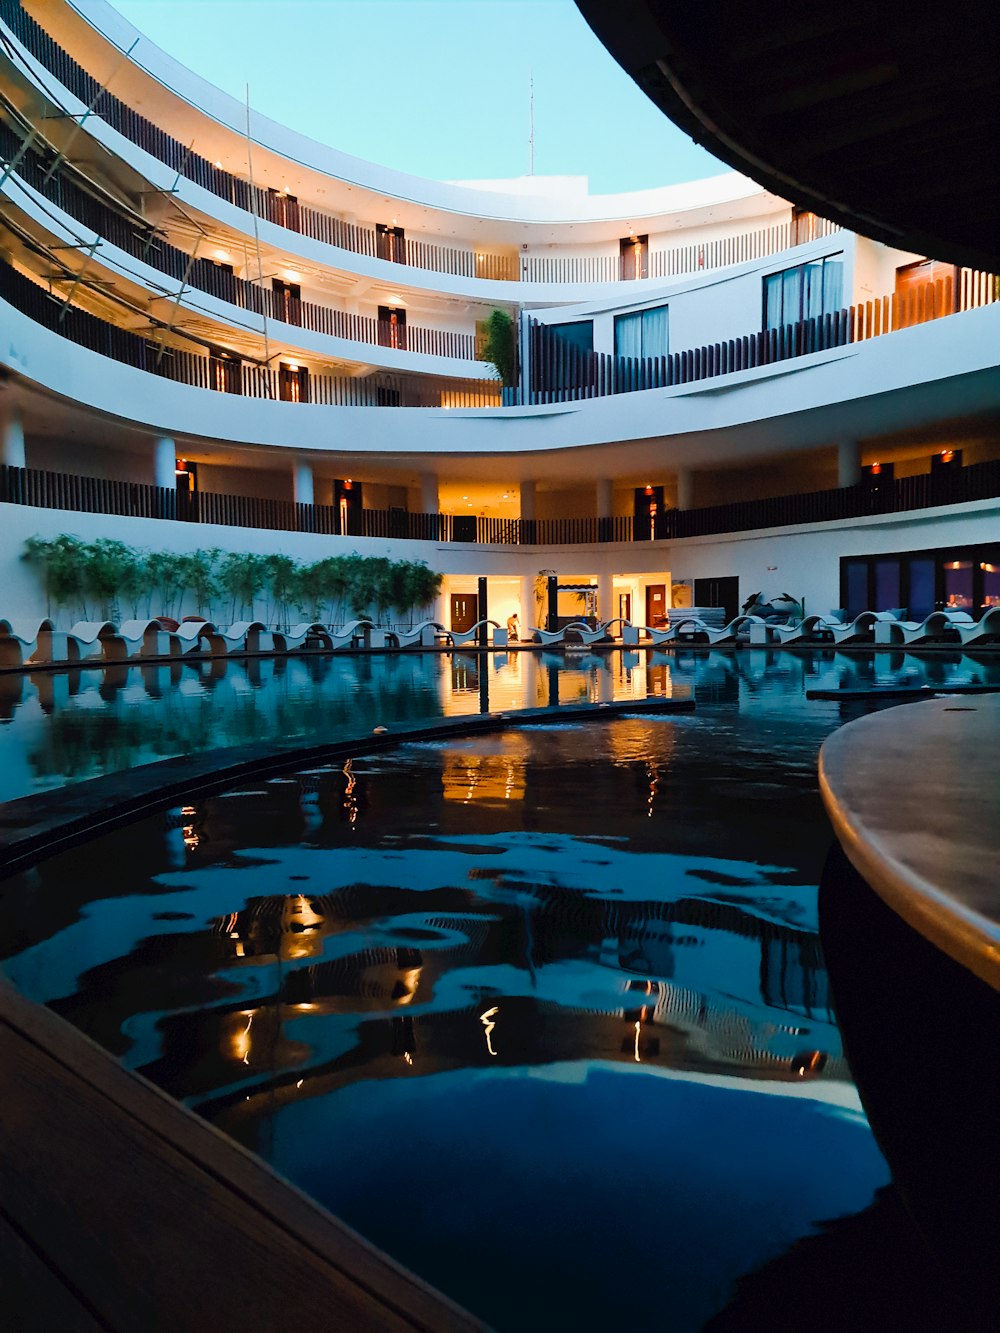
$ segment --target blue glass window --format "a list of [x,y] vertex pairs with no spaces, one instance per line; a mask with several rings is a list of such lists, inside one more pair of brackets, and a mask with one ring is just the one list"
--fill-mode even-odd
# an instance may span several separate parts
[[573,323],[554,324],[549,326],[552,332],[564,343],[580,352],[593,352],[593,321],[578,321]]
[[843,302],[843,257],[838,255],[801,265],[763,277],[763,310],[765,331],[840,310]]
[[668,355],[668,307],[664,305],[645,310],[632,312],[615,317],[615,355],[621,357],[648,358]]

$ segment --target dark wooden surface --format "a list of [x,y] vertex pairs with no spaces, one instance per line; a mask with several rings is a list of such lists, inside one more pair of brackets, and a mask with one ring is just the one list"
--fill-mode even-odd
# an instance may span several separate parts
[[0,1066],[5,1072],[0,1128],[0,1218],[3,1327],[10,1330],[108,1327],[118,1329],[476,1329],[482,1325],[361,1239],[260,1161],[115,1060],[55,1015],[0,984]]

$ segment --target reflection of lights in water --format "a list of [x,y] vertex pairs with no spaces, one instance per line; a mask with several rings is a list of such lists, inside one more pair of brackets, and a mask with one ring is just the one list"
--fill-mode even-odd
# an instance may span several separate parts
[[484,1024],[486,1044],[489,1055],[496,1057],[497,1053],[492,1045],[492,1033],[496,1025],[493,1021],[493,1016],[499,1012],[499,1006],[494,1006],[480,1015],[480,1021]]
[[296,1089],[301,1089],[304,1084],[304,1079],[299,1079],[296,1084]]
[[823,1052],[813,1051],[796,1055],[791,1061],[791,1071],[801,1077],[821,1073],[827,1062],[827,1057]]
[[254,1018],[254,1010],[241,1011],[240,1017],[246,1017],[246,1023],[245,1027],[236,1031],[233,1035],[231,1041],[233,1056],[245,1065],[249,1065],[249,1058],[251,1046],[251,1029]]
[[641,1063],[640,1048],[641,1021],[636,1021],[634,1025],[635,1033],[634,1056],[635,1062]]
[[411,1066],[413,1065],[413,1057],[411,1053],[407,1051],[404,1054],[403,1058],[406,1063]]
[[651,764],[647,764],[647,775],[649,779],[649,788],[647,800],[647,818],[652,817],[656,797],[660,783],[660,775],[658,767]]
[[342,773],[346,780],[346,785],[344,795],[343,807],[347,813],[349,823],[354,824],[358,817],[358,799],[355,794],[357,780],[353,773],[352,761],[349,757],[345,762]]
[[194,850],[200,845],[200,839],[194,825],[192,824],[183,826],[183,839],[185,846],[188,850]]
[[420,966],[403,970],[400,975],[392,997],[398,1005],[406,1005],[412,1002],[417,990],[422,969]]

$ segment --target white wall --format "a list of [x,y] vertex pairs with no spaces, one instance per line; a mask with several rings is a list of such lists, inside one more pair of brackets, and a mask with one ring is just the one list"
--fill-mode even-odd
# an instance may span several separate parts
[[[825,612],[839,604],[839,559],[843,555],[915,550],[998,540],[995,500],[906,514],[797,528],[643,544],[544,548],[469,547],[465,545],[325,536],[47,510],[0,504],[0,619],[27,620],[48,613],[38,575],[20,558],[25,540],[34,535],[50,538],[66,532],[87,541],[109,536],[140,549],[180,552],[215,547],[225,551],[286,554],[303,562],[351,552],[420,561],[449,576],[450,587],[474,590],[476,577],[532,578],[546,568],[565,580],[613,580],[616,589],[634,588],[633,618],[640,622],[644,612],[642,590],[646,584],[704,577],[739,576],[741,600],[758,589],[768,594],[784,592],[806,600],[808,611]],[[75,608],[59,615],[64,627],[78,618]]]

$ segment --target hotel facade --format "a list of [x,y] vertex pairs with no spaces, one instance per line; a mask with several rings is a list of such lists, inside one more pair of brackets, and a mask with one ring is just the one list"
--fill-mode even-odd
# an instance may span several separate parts
[[[596,197],[575,177],[448,183],[421,180],[349,157],[266,120],[176,64],[100,0],[0,0],[0,313],[0,500],[5,618],[31,619],[47,611],[37,573],[19,558],[31,537],[112,537],[137,548],[284,553],[304,562],[352,552],[423,562],[445,575],[433,618],[459,631],[482,615],[539,626],[551,609],[539,581],[556,579],[559,613],[660,625],[674,606],[722,607],[728,620],[751,595],[795,597],[809,613],[904,607],[917,620],[940,605],[979,612],[1000,602],[1000,305],[995,277],[861,237],[793,206],[737,174],[628,195]],[[489,324],[509,329],[517,366],[504,383],[485,355]]]

